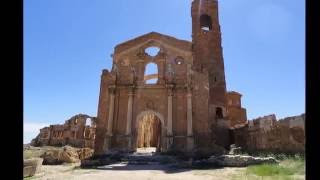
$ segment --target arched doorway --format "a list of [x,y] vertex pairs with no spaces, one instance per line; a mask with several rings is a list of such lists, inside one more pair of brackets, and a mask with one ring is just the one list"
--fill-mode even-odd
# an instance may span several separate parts
[[162,147],[162,142],[163,138],[162,136],[164,132],[163,131],[163,120],[161,115],[160,114],[153,111],[145,111],[141,113],[140,113],[137,118],[136,130],[137,134],[136,139],[136,151],[139,152],[160,152]]

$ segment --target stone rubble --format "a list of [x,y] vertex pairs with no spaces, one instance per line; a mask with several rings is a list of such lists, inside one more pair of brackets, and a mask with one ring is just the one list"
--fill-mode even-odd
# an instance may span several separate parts
[[23,177],[29,177],[33,176],[41,171],[41,168],[43,160],[42,158],[33,158],[31,159],[25,159],[24,162],[23,173]]
[[250,165],[254,165],[266,163],[278,163],[278,162],[275,158],[271,157],[256,157],[244,155],[222,155],[222,156],[215,157],[217,156],[211,156],[208,160],[208,162],[218,166],[229,167],[245,167]]

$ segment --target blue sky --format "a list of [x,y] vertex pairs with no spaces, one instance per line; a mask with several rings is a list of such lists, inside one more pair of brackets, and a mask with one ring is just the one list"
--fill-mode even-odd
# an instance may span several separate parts
[[[112,62],[111,56],[114,46],[120,43],[152,31],[191,41],[191,0],[119,0],[115,1],[97,0],[24,0],[24,7],[24,143],[28,142],[37,135],[41,127],[51,124],[62,123],[75,114],[85,113],[96,117],[99,93],[100,77],[102,69],[110,69]],[[273,113],[279,118],[305,113],[305,4],[304,0],[220,0],[219,7],[219,16],[222,35],[222,42],[225,66],[227,89],[237,91],[243,94],[242,103],[247,110],[248,119]]]

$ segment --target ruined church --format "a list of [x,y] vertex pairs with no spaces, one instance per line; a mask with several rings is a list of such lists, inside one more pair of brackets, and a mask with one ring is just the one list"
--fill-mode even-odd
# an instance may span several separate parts
[[[95,155],[101,155],[111,150],[133,151],[141,147],[156,147],[158,152],[165,152],[177,150],[185,152],[191,152],[197,149],[206,148],[214,146],[228,148],[232,140],[229,135],[230,128],[238,124],[247,123],[246,110],[241,107],[241,94],[234,91],[227,92],[226,85],[224,63],[218,12],[218,0],[193,0],[191,9],[192,25],[192,41],[182,40],[166,35],[155,32],[151,32],[117,45],[112,56],[113,65],[111,70],[102,70],[96,129],[95,146]],[[150,74],[146,70],[151,64],[158,72]],[[149,48],[155,48],[159,51],[154,54],[147,53]]]

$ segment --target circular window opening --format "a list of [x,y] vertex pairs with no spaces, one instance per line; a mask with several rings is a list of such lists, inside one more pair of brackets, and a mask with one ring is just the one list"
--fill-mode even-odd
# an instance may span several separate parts
[[155,47],[149,47],[145,49],[145,53],[146,53],[150,56],[154,57],[155,56],[159,53],[160,49],[161,48]]
[[178,57],[175,61],[177,65],[179,65],[183,64],[183,59],[179,57],[179,59]]

